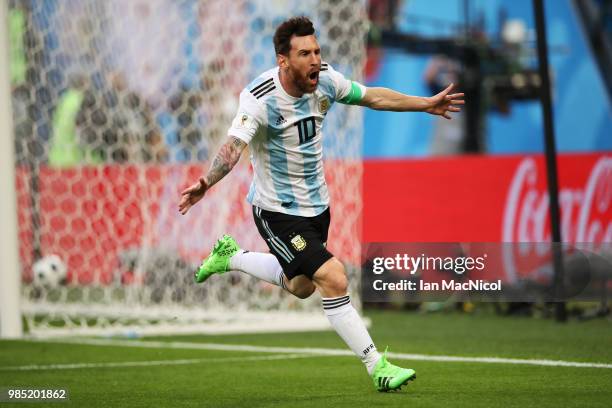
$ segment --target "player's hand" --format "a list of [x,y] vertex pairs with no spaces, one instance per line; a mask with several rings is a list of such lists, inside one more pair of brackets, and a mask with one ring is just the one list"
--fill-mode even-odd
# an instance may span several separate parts
[[198,181],[198,182],[192,185],[181,192],[181,199],[179,203],[179,212],[183,215],[187,213],[190,208],[203,198],[206,192],[208,187],[203,176]]
[[424,111],[433,115],[438,115],[450,120],[451,119],[450,112],[460,112],[462,108],[458,107],[465,104],[464,97],[464,93],[460,93],[450,94],[454,87],[454,84],[450,84],[445,90],[434,96],[428,98],[429,107]]

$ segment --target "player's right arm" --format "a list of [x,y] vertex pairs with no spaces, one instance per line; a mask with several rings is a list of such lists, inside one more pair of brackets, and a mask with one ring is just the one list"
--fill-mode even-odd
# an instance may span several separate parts
[[184,215],[195,204],[203,198],[207,190],[215,184],[231,171],[239,159],[242,152],[247,144],[236,137],[230,137],[228,141],[222,146],[215,157],[211,166],[205,176],[201,178],[194,184],[181,192],[182,196],[179,205],[179,211]]
[[181,192],[181,199],[179,203],[179,212],[184,215],[188,212],[190,208],[202,199],[206,193],[208,189],[219,181],[230,172],[238,161],[242,152],[257,132],[262,123],[261,118],[261,108],[256,100],[250,93],[243,91],[240,97],[240,105],[238,113],[234,120],[228,132],[229,138],[221,147],[213,160],[211,165],[206,175],[202,177],[195,183]]

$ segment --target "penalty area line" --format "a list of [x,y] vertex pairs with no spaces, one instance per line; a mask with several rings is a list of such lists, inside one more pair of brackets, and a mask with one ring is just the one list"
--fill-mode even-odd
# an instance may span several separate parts
[[229,362],[264,361],[294,359],[312,357],[311,355],[299,354],[283,354],[285,355],[264,356],[242,357],[210,358],[186,359],[165,360],[143,361],[117,362],[78,363],[64,364],[30,365],[16,366],[0,367],[0,371],[33,371],[56,370],[84,369],[91,368],[109,368],[132,367],[166,366],[175,365],[185,365],[206,363]]
[[[355,356],[350,350],[318,348],[278,347],[208,343],[152,341],[144,340],[126,340],[83,338],[75,338],[73,339],[32,339],[28,341],[88,345],[148,348],[206,350],[266,353],[298,354],[308,356]],[[493,357],[477,357],[399,353],[389,352],[388,356],[395,359],[404,360],[442,362],[458,362],[492,364],[503,364],[526,365],[556,367],[592,368],[612,369],[612,364],[608,363],[586,362],[540,359],[528,359]]]

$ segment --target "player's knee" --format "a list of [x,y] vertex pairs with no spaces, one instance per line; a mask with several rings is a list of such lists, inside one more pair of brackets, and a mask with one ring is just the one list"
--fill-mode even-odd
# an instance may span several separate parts
[[325,284],[327,291],[333,293],[337,296],[341,296],[347,293],[348,287],[348,281],[345,270],[344,265],[340,261],[333,257],[329,262],[330,262],[328,273],[326,275]]
[[299,275],[288,282],[287,288],[290,293],[297,297],[301,299],[305,299],[309,297],[316,289],[316,288],[311,280],[303,275]]
[[347,293],[348,289],[348,281],[343,267],[334,279],[333,287],[335,291],[336,292],[337,292],[339,296],[341,296]]
[[309,297],[314,293],[315,289],[316,289],[314,285],[310,285],[310,286],[303,287],[293,292],[292,293],[297,297],[301,299],[305,299]]

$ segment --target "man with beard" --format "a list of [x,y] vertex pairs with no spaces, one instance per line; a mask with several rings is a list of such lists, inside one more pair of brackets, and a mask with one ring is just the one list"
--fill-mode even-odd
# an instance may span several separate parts
[[409,96],[384,88],[369,88],[348,79],[321,60],[321,53],[312,22],[307,17],[296,17],[283,22],[276,30],[274,42],[278,66],[263,73],[242,91],[238,113],[228,132],[229,138],[217,154],[207,174],[182,192],[178,210],[184,214],[205,195],[206,191],[228,173],[237,162],[244,148],[250,145],[254,177],[247,198],[252,205],[255,223],[272,254],[242,251],[234,239],[226,235],[218,241],[195,275],[196,282],[202,282],[214,274],[237,270],[274,284],[301,298],[307,298],[317,289],[321,296],[324,310],[333,328],[364,364],[378,391],[395,390],[417,377],[415,371],[395,366],[388,362],[385,355],[379,354],[361,318],[350,302],[346,273],[343,264],[327,250],[326,245],[330,221],[329,196],[323,172],[321,131],[324,118],[334,102],[365,106],[377,110],[425,112],[450,119],[450,112],[460,112],[464,94],[450,94],[453,84],[431,98]]

